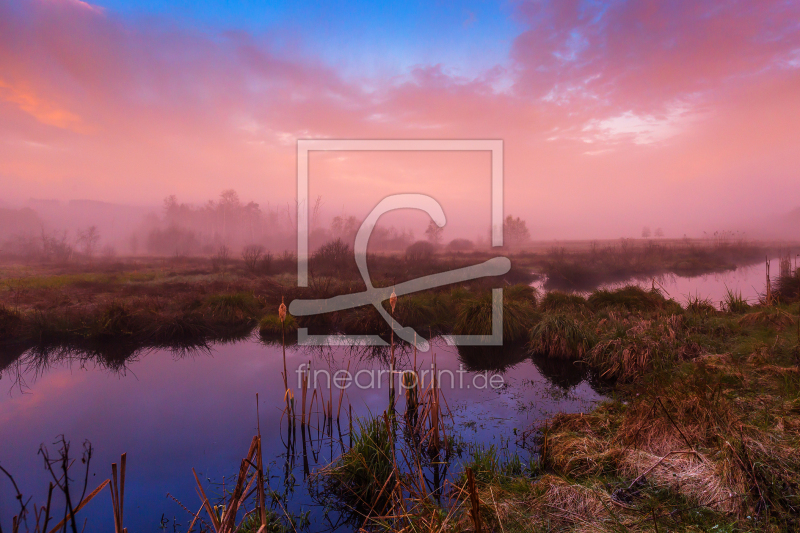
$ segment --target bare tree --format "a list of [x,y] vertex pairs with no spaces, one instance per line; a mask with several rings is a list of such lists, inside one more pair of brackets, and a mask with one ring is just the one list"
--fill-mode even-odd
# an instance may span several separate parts
[[220,245],[216,252],[212,257],[212,270],[217,271],[221,270],[224,272],[227,268],[228,263],[230,258],[230,250],[225,244]]
[[641,233],[642,238],[648,239],[651,235],[651,230],[649,226],[644,226]]
[[77,243],[82,252],[88,257],[92,257],[93,256],[100,238],[99,232],[96,226],[92,226],[78,233]]
[[43,229],[41,234],[42,242],[42,249],[44,260],[53,260],[60,263],[66,263],[73,257],[73,248],[67,241],[67,236],[66,231],[59,234],[55,233],[51,234],[46,234]]
[[265,250],[263,246],[259,245],[249,245],[244,247],[241,255],[246,267],[250,272],[255,273],[257,269],[260,260]]
[[442,236],[443,228],[438,226],[433,220],[430,220],[427,229],[425,230],[425,234],[428,241],[432,243],[437,244],[442,240]]
[[664,237],[664,233],[663,229],[659,227],[655,231],[655,237],[658,238],[662,238]]

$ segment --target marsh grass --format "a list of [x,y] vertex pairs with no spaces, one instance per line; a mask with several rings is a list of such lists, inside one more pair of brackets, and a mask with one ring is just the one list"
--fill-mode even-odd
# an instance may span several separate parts
[[601,377],[626,382],[632,381],[646,373],[665,369],[676,362],[699,355],[700,347],[688,339],[681,314],[649,318],[617,318],[605,319],[606,332],[593,348],[586,353],[585,361],[592,367],[600,372]]
[[615,290],[598,290],[592,293],[586,301],[594,310],[599,310],[605,308],[623,308],[629,311],[648,311],[666,309],[680,310],[680,305],[673,301],[667,299],[656,289],[647,291],[635,285],[631,285]]
[[292,336],[296,337],[298,324],[294,316],[287,313],[285,323],[282,323],[278,315],[269,314],[263,317],[259,322],[259,332],[262,337],[267,338],[279,338],[285,332],[287,336]]
[[[530,328],[533,324],[536,305],[535,293],[531,287],[519,285],[504,289],[503,298],[503,342],[515,343],[527,340]],[[464,298],[459,304],[453,331],[456,335],[490,335],[492,331],[492,316],[493,302],[492,293]]]
[[396,475],[393,464],[393,451],[389,428],[382,417],[367,417],[356,421],[357,430],[353,438],[352,447],[340,456],[338,460],[322,470],[320,474],[327,485],[327,490],[337,495],[350,510],[361,516],[367,516],[373,512],[378,516],[382,516],[387,509],[393,494]]
[[800,269],[796,269],[792,274],[778,276],[773,282],[772,290],[774,295],[778,297],[779,301],[785,303],[790,303],[800,301]]
[[698,294],[690,295],[687,298],[686,310],[691,313],[707,316],[710,315],[715,315],[718,311],[714,305],[710,298],[704,298]]
[[216,294],[207,297],[200,307],[200,311],[205,315],[216,321],[227,323],[231,323],[254,322],[262,314],[263,309],[261,304],[252,293],[242,292],[230,294]]
[[586,298],[578,294],[566,293],[558,291],[548,291],[540,302],[539,307],[542,311],[551,312],[579,312],[588,311],[588,304]]
[[723,298],[722,306],[728,313],[739,314],[745,313],[750,309],[750,305],[746,299],[742,295],[741,291],[737,289],[735,290],[726,287],[726,292]]
[[544,315],[532,329],[530,333],[529,349],[534,353],[556,358],[579,358],[584,356],[597,342],[593,333],[572,317],[561,314],[553,314],[549,313]]

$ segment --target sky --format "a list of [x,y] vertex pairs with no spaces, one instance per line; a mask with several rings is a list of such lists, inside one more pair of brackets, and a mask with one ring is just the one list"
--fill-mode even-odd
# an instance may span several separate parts
[[[800,2],[771,0],[456,2],[281,2],[0,0],[0,204],[17,205],[30,199],[85,199],[154,206],[171,193],[183,201],[202,203],[229,188],[264,205],[295,204],[297,138],[367,139],[502,139],[504,143],[504,213],[526,218],[533,237],[595,238],[637,236],[643,226],[663,227],[667,236],[735,229],[752,220],[778,216],[800,205]],[[310,191],[330,213],[365,214],[386,194],[417,192],[433,195],[443,205],[453,234],[481,232],[488,225],[490,160],[485,153],[443,154],[315,153],[310,163]]]

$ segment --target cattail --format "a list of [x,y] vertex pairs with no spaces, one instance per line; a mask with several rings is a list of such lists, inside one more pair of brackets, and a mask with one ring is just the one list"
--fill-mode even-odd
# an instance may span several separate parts
[[283,295],[282,297],[282,302],[279,307],[279,311],[278,312],[281,323],[285,322],[286,315],[287,313],[287,309],[285,305]]
[[393,315],[394,313],[397,302],[397,296],[394,290],[394,288],[389,300],[392,312]]

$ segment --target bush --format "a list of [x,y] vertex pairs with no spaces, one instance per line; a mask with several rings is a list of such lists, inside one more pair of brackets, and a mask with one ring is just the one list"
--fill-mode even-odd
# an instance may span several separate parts
[[172,225],[165,229],[156,228],[149,233],[147,239],[147,249],[151,254],[166,256],[170,256],[174,255],[183,256],[189,255],[199,248],[199,242],[195,232],[178,226]]
[[249,245],[244,247],[242,254],[242,258],[245,264],[245,266],[251,273],[255,273],[258,267],[261,258],[265,250],[263,246],[259,245]]
[[432,243],[425,241],[418,241],[410,245],[406,250],[405,257],[407,261],[414,262],[426,262],[430,260],[435,253],[435,247]]
[[338,272],[347,266],[353,257],[353,253],[348,245],[344,243],[340,238],[325,244],[318,249],[311,257],[311,265],[312,269],[328,272]]
[[474,249],[474,243],[468,239],[458,238],[459,239],[454,239],[448,243],[446,249],[451,252],[461,252],[470,251]]

